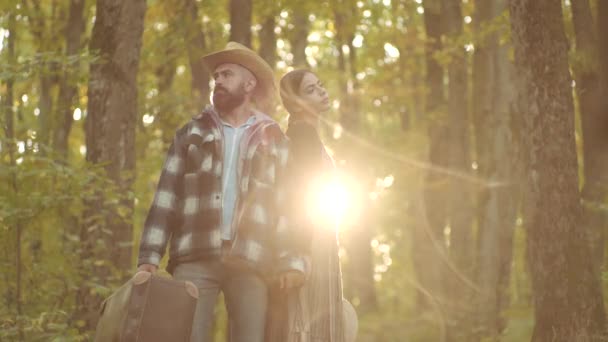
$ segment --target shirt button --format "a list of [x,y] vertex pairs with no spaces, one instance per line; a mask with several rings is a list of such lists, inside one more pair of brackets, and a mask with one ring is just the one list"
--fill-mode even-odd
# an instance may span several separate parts
[[215,197],[216,199],[220,199],[220,195],[216,195]]

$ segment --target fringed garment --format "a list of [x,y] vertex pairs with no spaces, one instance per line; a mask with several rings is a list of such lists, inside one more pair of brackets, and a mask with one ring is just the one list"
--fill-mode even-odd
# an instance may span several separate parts
[[338,252],[337,227],[317,224],[306,211],[304,196],[314,177],[333,172],[333,163],[326,151],[314,127],[304,122],[300,122],[290,123],[287,135],[290,139],[290,166],[288,166],[289,178],[294,180],[290,197],[292,218],[300,236],[301,248],[308,257],[308,272],[305,284],[300,288],[286,292],[271,287],[268,319],[267,342],[344,342],[343,314],[342,301],[343,300],[341,274]]

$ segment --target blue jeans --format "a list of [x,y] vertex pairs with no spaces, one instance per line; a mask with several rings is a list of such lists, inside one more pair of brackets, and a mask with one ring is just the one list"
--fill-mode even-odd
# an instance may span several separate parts
[[223,292],[228,313],[230,332],[230,342],[263,342],[266,316],[268,291],[265,281],[252,271],[246,271],[228,266],[217,260],[205,260],[177,265],[173,273],[174,278],[178,280],[188,280],[194,283],[199,289],[199,297],[194,318],[191,342],[205,342],[212,341],[211,331],[213,327],[214,311],[219,291]]

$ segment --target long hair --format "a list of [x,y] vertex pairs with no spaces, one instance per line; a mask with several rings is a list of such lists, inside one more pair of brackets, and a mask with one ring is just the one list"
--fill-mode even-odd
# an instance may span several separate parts
[[298,120],[302,120],[307,116],[316,116],[317,114],[311,106],[301,99],[300,88],[304,76],[308,73],[315,74],[311,71],[306,69],[296,69],[289,72],[282,77],[280,81],[280,95],[283,105],[289,114],[289,124],[290,124]]

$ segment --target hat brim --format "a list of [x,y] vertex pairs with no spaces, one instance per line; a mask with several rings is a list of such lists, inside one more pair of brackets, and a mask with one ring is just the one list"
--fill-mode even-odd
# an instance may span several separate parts
[[211,74],[219,65],[226,64],[235,64],[243,66],[251,72],[257,79],[260,95],[273,96],[276,89],[273,72],[262,58],[249,51],[240,49],[230,49],[216,52],[203,57],[203,62]]

